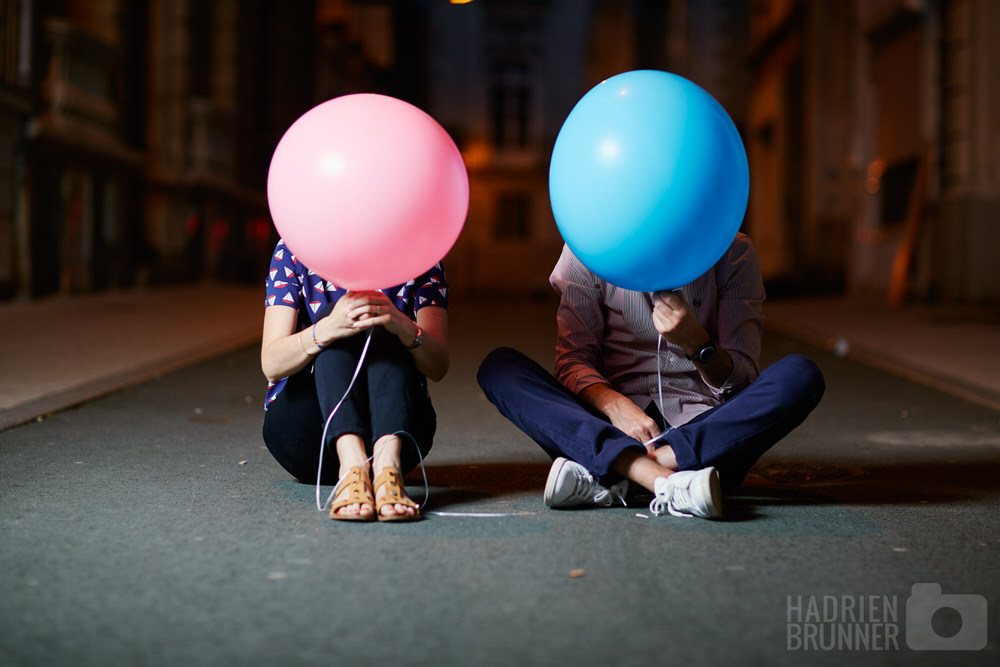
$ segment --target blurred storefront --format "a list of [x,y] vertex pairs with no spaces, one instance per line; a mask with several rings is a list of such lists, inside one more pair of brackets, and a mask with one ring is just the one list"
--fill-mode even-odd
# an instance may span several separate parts
[[440,0],[0,0],[0,299],[195,281],[257,281],[275,240],[264,193],[270,155],[285,129],[303,112],[322,101],[346,93],[378,91],[427,109],[454,137],[469,168],[472,198],[467,225],[446,263],[457,287],[468,293],[548,294],[547,277],[562,245],[547,197],[548,160],[560,126],[580,96],[604,78],[630,69],[659,68],[691,78],[719,99],[743,134],[751,166],[751,196],[745,226],[757,244],[772,294],[846,293],[885,300],[1000,303],[1000,278],[990,254],[1000,245],[1000,100],[994,82],[1000,51],[989,30],[1000,23],[1000,3],[989,0],[480,0],[461,3]]

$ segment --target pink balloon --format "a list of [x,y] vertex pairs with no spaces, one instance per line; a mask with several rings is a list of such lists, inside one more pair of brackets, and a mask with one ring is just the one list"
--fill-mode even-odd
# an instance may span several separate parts
[[269,207],[277,230],[289,248],[311,270],[336,285],[356,290],[389,288],[423,274],[444,257],[457,240],[470,207],[468,175],[459,150],[445,130],[429,114],[402,100],[375,94],[355,94],[335,98],[310,109],[290,126],[276,147],[269,169],[267,187]]

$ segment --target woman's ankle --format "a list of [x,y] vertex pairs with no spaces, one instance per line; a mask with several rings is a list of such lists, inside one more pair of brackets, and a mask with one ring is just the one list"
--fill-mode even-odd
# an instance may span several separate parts
[[372,465],[372,469],[378,472],[386,468],[393,468],[400,471],[401,465],[401,450],[402,442],[400,437],[395,435],[387,435],[378,439],[375,443],[373,450]]
[[345,433],[338,437],[335,444],[337,455],[340,462],[340,467],[343,472],[359,465],[365,465],[367,461],[367,456],[365,450],[364,440],[359,435],[352,433]]

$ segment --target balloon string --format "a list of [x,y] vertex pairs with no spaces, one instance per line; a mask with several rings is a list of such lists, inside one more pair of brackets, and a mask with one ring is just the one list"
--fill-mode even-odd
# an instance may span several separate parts
[[657,341],[657,375],[659,406],[661,417],[665,414],[664,411],[662,386],[663,382],[662,373],[662,365],[661,352],[662,336],[658,334]]
[[[421,450],[415,438],[409,433],[405,431],[397,431],[392,435],[406,435],[413,444],[418,456],[418,467],[419,465],[423,477],[424,485],[424,500],[418,505],[421,507],[425,507],[429,498],[429,484]],[[374,458],[376,452],[373,452],[372,459]]]
[[331,421],[351,391],[359,375],[370,345],[374,329],[370,328],[367,335],[362,351],[353,375],[343,395],[331,411],[325,422],[320,444],[316,486],[315,493],[317,509],[322,512],[332,500],[340,481],[334,487],[326,501],[321,503],[321,479],[324,454],[326,447],[326,437]]
[[[326,420],[321,438],[315,495],[317,510],[322,512],[330,505],[338,489],[343,478],[339,478],[326,500],[321,502],[321,477],[327,432],[333,417],[346,399],[353,387],[364,363],[371,341],[374,329],[369,329],[366,340],[353,375],[343,395],[331,411]],[[429,486],[421,450],[414,437],[406,431],[398,431],[392,434],[396,436],[405,435],[413,443],[418,455],[419,465],[423,476],[425,493],[423,502],[420,506],[424,506],[429,498]],[[371,462],[385,444],[384,442],[379,448],[373,448],[373,454],[366,459],[365,463]]]
[[[658,403],[661,416],[665,420],[665,414],[663,400],[663,374],[661,353],[662,335],[657,335],[657,350],[656,354],[657,366]],[[674,428],[667,424],[667,428],[661,433],[643,443],[644,446],[647,446],[662,438]]]

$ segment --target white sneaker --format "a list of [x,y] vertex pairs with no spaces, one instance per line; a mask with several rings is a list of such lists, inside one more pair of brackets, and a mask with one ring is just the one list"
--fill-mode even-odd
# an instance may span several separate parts
[[551,508],[560,508],[585,505],[611,506],[617,498],[623,505],[627,506],[624,496],[628,487],[628,479],[607,488],[599,484],[582,465],[560,456],[552,464],[547,480],[544,495],[544,503]]
[[718,518],[722,516],[722,497],[718,472],[713,466],[701,470],[681,471],[655,480],[654,487],[655,497],[651,502],[649,508],[653,514],[659,515],[669,512],[672,516],[685,517]]

